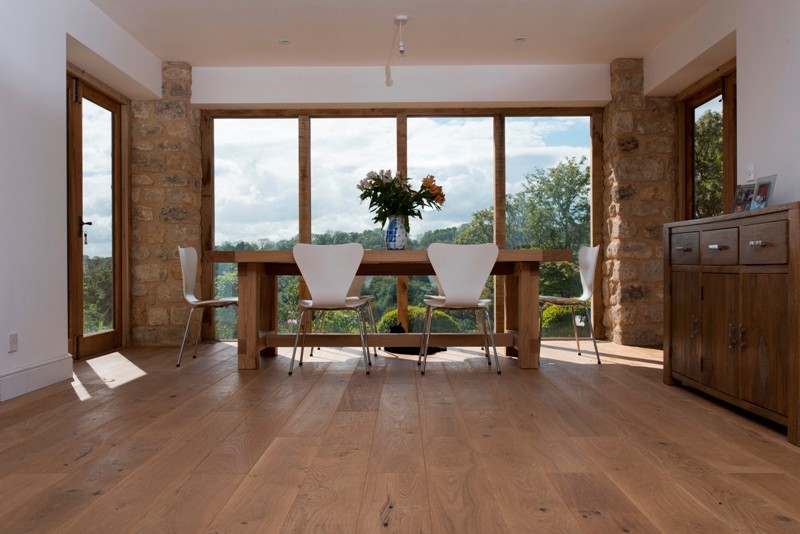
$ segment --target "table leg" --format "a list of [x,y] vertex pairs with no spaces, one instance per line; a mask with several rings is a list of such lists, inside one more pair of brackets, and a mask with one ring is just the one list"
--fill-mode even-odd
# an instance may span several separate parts
[[260,266],[256,263],[240,263],[238,270],[238,292],[239,296],[238,313],[238,366],[239,370],[248,369],[258,369],[260,364],[259,351],[259,316],[258,311],[260,291]]
[[516,295],[508,295],[516,301],[517,358],[519,367],[524,369],[539,368],[540,338],[538,327],[538,305],[534,303],[539,292],[539,263],[516,263],[515,268],[516,281],[514,290]]

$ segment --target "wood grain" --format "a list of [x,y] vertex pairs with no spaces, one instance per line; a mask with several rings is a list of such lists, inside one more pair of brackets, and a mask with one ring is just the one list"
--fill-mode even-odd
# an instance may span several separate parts
[[603,365],[597,366],[592,355],[577,356],[573,341],[544,342],[539,370],[521,370],[504,356],[500,377],[488,370],[480,350],[465,347],[431,355],[425,377],[420,375],[415,356],[401,357],[379,351],[371,376],[365,376],[359,351],[322,349],[288,377],[289,348],[261,360],[259,371],[238,371],[236,344],[201,344],[197,359],[174,368],[174,348],[140,348],[119,352],[145,373],[126,385],[110,388],[116,378],[128,375],[124,365],[107,365],[99,376],[87,361],[75,362],[75,373],[83,388],[82,397],[66,382],[0,404],[0,524],[3,532],[242,532],[431,532],[779,532],[800,532],[800,449],[785,441],[784,429],[685,388],[662,385],[661,351],[600,343]]

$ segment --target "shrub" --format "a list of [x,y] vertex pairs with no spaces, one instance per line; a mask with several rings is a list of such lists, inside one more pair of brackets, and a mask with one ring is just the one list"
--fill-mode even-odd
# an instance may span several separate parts
[[[460,332],[461,330],[458,323],[449,315],[440,310],[435,310],[433,314],[432,323],[432,332]],[[410,332],[422,332],[422,330],[425,314],[425,308],[417,306],[408,306],[409,326]],[[398,324],[398,311],[395,309],[385,313],[376,326],[378,332],[389,332],[389,327]]]
[[[569,308],[558,306],[546,306],[542,313],[542,328],[541,337],[559,338],[562,337],[574,337],[574,332],[572,322],[572,315]],[[584,336],[583,329],[580,324],[586,324],[584,311],[576,308],[575,313],[579,326],[579,335]],[[584,335],[588,336],[588,332]]]

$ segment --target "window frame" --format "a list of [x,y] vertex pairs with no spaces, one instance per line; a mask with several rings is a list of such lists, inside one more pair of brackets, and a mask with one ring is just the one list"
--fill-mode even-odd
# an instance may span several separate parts
[[[202,109],[200,123],[202,168],[201,241],[202,250],[211,250],[214,246],[214,118],[298,118],[299,154],[298,198],[299,206],[298,236],[300,242],[311,242],[311,118],[353,118],[394,117],[396,121],[396,172],[407,174],[408,142],[408,117],[489,117],[493,118],[494,142],[494,242],[503,249],[506,242],[506,194],[505,127],[506,117],[557,117],[584,116],[589,118],[591,185],[590,195],[591,207],[591,225],[590,234],[592,243],[601,243],[603,228],[603,186],[604,182],[603,149],[603,107],[520,108],[397,108],[342,109]],[[408,305],[407,279],[398,276],[398,295],[397,302],[400,322],[408,326],[406,310]],[[495,284],[495,324],[504,324],[502,295],[505,286],[501,276]],[[598,325],[596,335],[603,338],[602,323],[603,306],[600,298],[592,308],[593,324]],[[202,269],[201,287],[205,294],[213,294],[213,269]]]
[[694,109],[715,96],[722,95],[723,103],[723,214],[732,212],[737,181],[736,176],[737,161],[736,155],[736,62],[735,57],[677,95],[679,110],[679,148],[679,185],[678,204],[676,208],[676,215],[679,220],[690,220],[694,218]]

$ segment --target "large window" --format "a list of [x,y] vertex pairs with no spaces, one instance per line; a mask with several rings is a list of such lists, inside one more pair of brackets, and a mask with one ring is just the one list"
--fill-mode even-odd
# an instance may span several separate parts
[[[501,246],[574,248],[589,243],[590,116],[596,109],[561,117],[496,112],[453,115],[446,111],[376,110],[329,113],[255,112],[249,118],[230,118],[222,110],[204,113],[211,115],[213,137],[214,245],[217,249],[288,249],[299,240],[323,243],[358,241],[367,248],[383,248],[381,229],[355,186],[370,171],[403,169],[416,189],[425,175],[434,175],[447,196],[441,211],[426,208],[421,219],[410,219],[410,248],[423,249],[432,242],[479,243],[497,241]],[[422,276],[400,280],[395,277],[368,277],[363,292],[373,295],[380,330],[385,331],[400,319],[415,332],[421,324],[423,295],[436,291],[432,277]],[[299,290],[297,277],[279,278],[279,330],[287,332],[293,329],[292,316]],[[236,273],[231,266],[218,266],[215,287],[218,297],[236,293]],[[564,287],[577,270],[553,269],[554,282],[543,281],[543,287]],[[474,330],[474,315],[454,316],[449,326],[457,331]],[[355,330],[355,326],[329,313],[324,331]],[[217,330],[219,337],[235,336],[235,315],[224,331]],[[494,279],[488,280],[485,297],[494,295]],[[500,213],[503,225],[495,229],[496,213]],[[548,231],[556,223],[563,226]],[[557,203],[560,211],[551,211]]]

